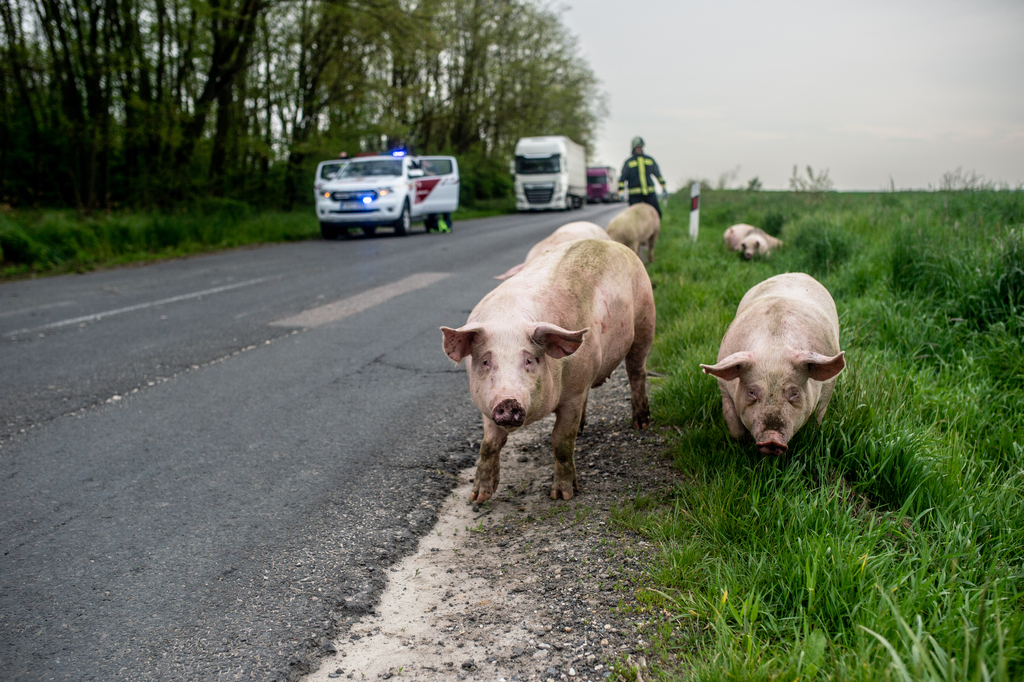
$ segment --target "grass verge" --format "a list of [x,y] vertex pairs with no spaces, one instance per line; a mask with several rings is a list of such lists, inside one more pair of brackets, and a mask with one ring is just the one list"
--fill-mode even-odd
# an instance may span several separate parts
[[[642,600],[651,619],[656,674],[663,679],[734,680],[1024,680],[1024,198],[1021,192],[838,194],[710,192],[704,196],[700,238],[692,244],[687,236],[688,206],[679,200],[668,205],[651,277],[657,286],[658,334],[649,366],[666,375],[652,392],[656,421],[678,432],[671,455],[690,483],[662,495],[639,494],[616,510],[618,522],[661,544],[661,561],[650,569]],[[847,362],[823,425],[808,424],[796,436],[787,455],[773,459],[734,444],[726,432],[716,380],[701,373],[698,363],[714,362],[721,339],[745,290],[771,275],[789,271],[807,272],[822,281],[837,301]],[[767,261],[744,262],[722,248],[721,233],[734,222],[763,223],[779,223],[786,245]],[[623,664],[620,676],[630,680],[635,673]]]
[[[96,268],[165,259],[255,244],[296,241],[320,238],[319,224],[311,209],[288,212],[262,212],[243,203],[227,200],[207,200],[171,213],[149,212],[120,212],[83,217],[70,210],[10,211],[0,213],[0,281],[38,275],[88,271]],[[460,208],[452,217],[457,222],[514,212],[514,201],[501,199],[480,201],[471,208]]]
[[197,253],[262,243],[295,241],[319,237],[319,225],[312,212],[260,212],[243,203],[226,200],[200,202],[175,213],[122,212],[80,217],[73,211],[24,211],[0,213],[0,279],[11,279],[33,275],[88,271],[100,267],[184,256]]

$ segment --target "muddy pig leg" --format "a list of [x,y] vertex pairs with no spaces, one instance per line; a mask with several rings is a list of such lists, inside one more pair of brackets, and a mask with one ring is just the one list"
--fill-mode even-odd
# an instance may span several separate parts
[[655,244],[657,240],[657,235],[652,235],[648,243],[648,263],[654,263],[654,256]]
[[555,411],[556,419],[552,434],[552,438],[554,454],[554,472],[551,499],[557,499],[561,496],[565,500],[570,500],[578,489],[578,481],[574,459],[574,452],[575,442],[586,398],[585,394],[582,399],[559,407]]
[[475,476],[470,502],[484,502],[495,494],[499,482],[500,464],[500,452],[507,439],[508,433],[489,419],[484,418],[484,438],[481,443],[478,464]]

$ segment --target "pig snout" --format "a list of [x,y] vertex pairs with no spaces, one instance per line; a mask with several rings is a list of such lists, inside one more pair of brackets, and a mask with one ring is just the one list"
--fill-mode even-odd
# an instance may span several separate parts
[[509,398],[501,401],[492,409],[492,418],[495,423],[503,427],[517,427],[522,426],[525,420],[525,411],[521,404],[513,398]]
[[762,440],[756,443],[756,446],[762,454],[779,456],[788,451],[788,446],[778,434],[771,433],[767,433]]

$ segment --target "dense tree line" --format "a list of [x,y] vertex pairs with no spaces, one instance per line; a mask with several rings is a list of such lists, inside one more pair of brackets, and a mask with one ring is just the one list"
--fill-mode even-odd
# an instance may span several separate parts
[[374,151],[400,140],[422,153],[452,152],[461,158],[471,199],[503,192],[512,145],[523,135],[564,134],[589,145],[604,108],[595,76],[556,12],[533,0],[0,0],[0,202],[23,206],[69,205],[88,210],[121,206],[167,206],[200,196],[231,197],[258,204],[288,207],[309,200],[313,164],[340,152]]

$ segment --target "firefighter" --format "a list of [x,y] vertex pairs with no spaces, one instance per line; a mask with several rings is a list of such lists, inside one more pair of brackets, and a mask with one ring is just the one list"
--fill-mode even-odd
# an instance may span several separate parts
[[663,191],[667,192],[667,185],[656,162],[650,157],[643,154],[644,140],[638,136],[633,138],[631,145],[632,155],[625,161],[619,180],[619,188],[620,192],[628,185],[629,205],[641,202],[649,203],[657,210],[660,218],[661,211],[657,197],[654,178],[661,184]]

